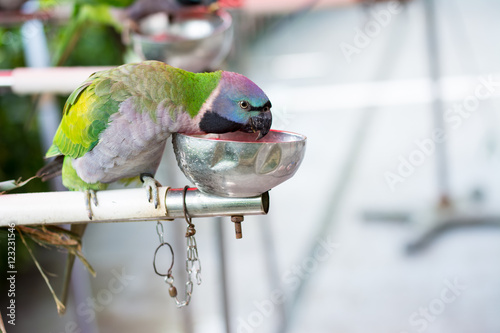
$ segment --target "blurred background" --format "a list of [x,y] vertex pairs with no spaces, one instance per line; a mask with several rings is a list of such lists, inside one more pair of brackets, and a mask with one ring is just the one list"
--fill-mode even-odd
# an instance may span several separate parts
[[[500,332],[500,269],[497,263],[500,252],[500,175],[500,34],[500,3],[494,0],[330,1],[220,1],[219,5],[232,17],[230,31],[222,36],[214,62],[170,55],[165,61],[197,71],[223,69],[240,72],[261,86],[273,102],[273,128],[298,132],[308,137],[306,156],[294,178],[270,191],[271,204],[268,216],[245,217],[242,240],[236,240],[230,218],[195,219],[203,283],[195,286],[190,307],[177,309],[168,294],[168,286],[152,269],[151,261],[158,242],[155,221],[89,225],[83,241],[83,252],[98,274],[93,279],[77,261],[67,313],[60,317],[48,288],[18,239],[17,252],[16,326],[9,325],[5,316],[7,286],[2,277],[1,310],[7,332],[282,332],[384,332]],[[143,19],[156,11],[122,0],[69,2],[56,0],[36,2],[0,1],[0,68],[4,70],[0,78],[0,180],[30,178],[43,164],[43,154],[54,133],[67,94],[42,94],[13,87],[11,69],[22,67],[79,66],[113,66],[150,56],[140,35],[165,23],[162,19],[141,26]],[[183,295],[185,242],[183,221],[165,222],[166,240],[173,244],[176,255],[175,279]],[[57,292],[60,288],[66,254],[31,244]],[[179,187],[189,184],[178,168],[169,142],[156,178],[164,185]],[[172,16],[185,9],[187,1],[150,1]],[[34,180],[14,193],[47,191],[61,188]],[[7,255],[2,253],[2,275]],[[6,237],[2,232],[0,242],[5,245]],[[154,58],[164,53],[152,51]],[[198,5],[214,6],[210,1]]]

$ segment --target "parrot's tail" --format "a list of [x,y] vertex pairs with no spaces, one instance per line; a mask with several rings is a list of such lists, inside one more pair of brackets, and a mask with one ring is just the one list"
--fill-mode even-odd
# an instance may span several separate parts
[[43,167],[37,172],[36,177],[41,178],[42,181],[46,181],[51,179],[62,174],[62,167],[64,159],[64,155],[60,155],[50,162]]

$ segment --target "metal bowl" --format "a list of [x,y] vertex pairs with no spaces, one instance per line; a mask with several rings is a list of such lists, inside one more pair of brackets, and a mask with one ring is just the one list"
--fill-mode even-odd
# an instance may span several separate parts
[[170,23],[165,15],[165,22],[161,22],[162,16],[155,16],[160,22],[150,24],[139,32],[131,32],[131,38],[134,51],[144,60],[156,60],[164,62],[172,66],[195,72],[216,69],[222,62],[228,54],[231,48],[233,36],[232,23],[232,18],[227,12],[220,10],[214,13],[204,12],[198,12],[182,13],[175,15]]
[[271,130],[265,137],[257,141],[257,133],[249,133],[237,132],[222,134],[196,135],[174,134],[172,140],[178,164],[185,176],[201,190],[205,192],[225,197],[251,197],[260,195],[285,181],[293,176],[299,167],[304,156],[306,143],[306,137],[302,135],[283,131]]

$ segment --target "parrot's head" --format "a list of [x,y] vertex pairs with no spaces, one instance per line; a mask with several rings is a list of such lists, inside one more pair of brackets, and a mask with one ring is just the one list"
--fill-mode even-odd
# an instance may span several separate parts
[[249,132],[259,132],[258,139],[262,138],[269,132],[272,122],[271,107],[271,103],[265,93],[253,82],[241,74],[223,71],[218,85],[209,98],[206,103],[206,111],[203,115],[199,124],[200,130],[206,133],[222,133],[238,131]]

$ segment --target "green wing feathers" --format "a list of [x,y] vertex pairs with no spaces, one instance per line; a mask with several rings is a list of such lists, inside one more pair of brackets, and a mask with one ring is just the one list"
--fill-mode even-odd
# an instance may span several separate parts
[[128,64],[109,70],[94,73],[78,88],[70,95],[64,107],[62,120],[54,138],[53,144],[47,152],[46,157],[61,155],[77,158],[82,156],[93,148],[99,142],[100,134],[108,127],[111,115],[118,112],[121,103],[126,100],[131,99],[136,112],[141,113],[147,112],[155,122],[159,105],[169,110],[172,120],[176,118],[176,113],[185,110],[191,117],[195,117],[204,102],[217,85],[221,76],[221,72],[197,74],[178,69],[157,61],[148,61],[134,64]]
[[120,102],[112,99],[110,93],[102,93],[103,90],[102,85],[108,84],[111,85],[111,81],[101,78],[97,73],[92,76],[70,95],[65,105],[63,113],[63,117],[55,136],[52,145],[47,152],[46,157],[56,156],[62,154],[73,158],[77,158],[82,156],[93,148],[98,143],[100,133],[107,127],[109,118],[114,113],[118,111]]
[[[160,100],[165,99],[165,76],[161,81],[157,71],[158,64],[139,63],[121,66],[113,69],[95,73],[70,95],[64,107],[63,117],[55,136],[52,145],[47,152],[46,157],[61,155],[77,158],[82,156],[93,148],[99,141],[100,134],[107,128],[111,115],[118,112],[120,104],[127,99],[133,97],[134,105],[137,112],[149,112],[154,120],[156,116],[156,108]],[[164,89],[151,89],[151,87],[157,87],[163,82]]]

